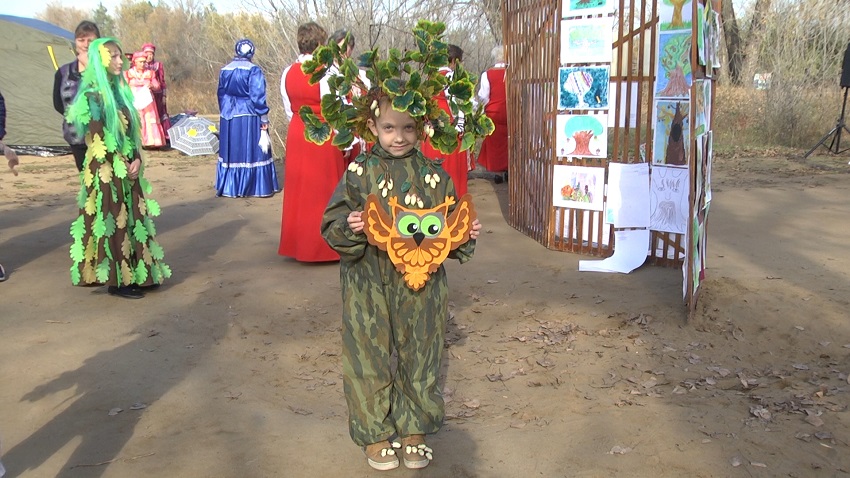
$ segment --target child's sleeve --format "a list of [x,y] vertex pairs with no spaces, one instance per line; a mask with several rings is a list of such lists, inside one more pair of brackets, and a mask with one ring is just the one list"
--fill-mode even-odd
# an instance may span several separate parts
[[[468,262],[472,257],[474,253],[476,241],[471,239],[450,252],[448,257],[452,259],[457,259],[462,264]],[[446,191],[446,195],[449,196],[458,197],[452,180],[449,178]],[[450,206],[449,213],[450,215],[457,206],[457,204]]]
[[348,225],[347,218],[352,211],[362,211],[362,206],[358,200],[361,196],[355,185],[350,183],[347,178],[353,172],[347,172],[338,184],[326,208],[322,218],[321,233],[327,244],[334,250],[340,254],[341,261],[355,261],[362,257],[368,245],[368,241],[364,233],[354,233]]

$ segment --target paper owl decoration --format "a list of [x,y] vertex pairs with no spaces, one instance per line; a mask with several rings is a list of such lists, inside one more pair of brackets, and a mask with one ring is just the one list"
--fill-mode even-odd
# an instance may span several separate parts
[[396,197],[389,198],[390,214],[385,211],[376,195],[369,195],[364,209],[365,223],[364,231],[370,243],[387,252],[391,261],[399,272],[404,274],[404,279],[408,287],[416,291],[422,288],[432,272],[435,272],[448,256],[449,252],[469,240],[469,235],[476,213],[469,194],[462,197],[457,207],[449,215],[448,208],[456,203],[454,197],[446,197],[443,203],[431,209],[410,209],[399,204]]

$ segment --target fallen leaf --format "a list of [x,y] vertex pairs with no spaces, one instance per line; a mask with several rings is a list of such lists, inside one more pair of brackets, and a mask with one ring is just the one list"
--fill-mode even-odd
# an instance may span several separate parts
[[615,445],[607,454],[622,455],[628,453],[632,451],[632,448],[628,447],[621,447],[623,446]]
[[480,407],[480,401],[477,399],[472,399],[464,402],[463,401],[463,405],[467,407],[467,408],[476,409]]
[[813,415],[812,415],[805,418],[805,421],[811,425],[815,427],[819,427],[823,425],[824,423],[823,419],[817,416]]
[[135,403],[128,408],[131,410],[139,410],[144,409],[148,406],[147,405],[143,403],[138,402],[136,403]]
[[767,421],[771,420],[772,416],[769,410],[763,407],[759,406],[755,406],[750,408],[750,413],[757,417]]
[[740,466],[742,462],[741,457],[737,456],[734,456],[730,461],[731,466],[736,467]]
[[117,408],[112,408],[108,413],[109,416],[114,416],[122,412],[123,410],[122,408],[116,407]]

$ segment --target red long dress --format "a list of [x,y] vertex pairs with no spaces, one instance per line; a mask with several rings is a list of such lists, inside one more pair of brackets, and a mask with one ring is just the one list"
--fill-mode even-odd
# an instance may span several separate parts
[[[459,198],[466,194],[467,190],[467,182],[469,167],[469,159],[467,151],[460,152],[460,145],[452,153],[446,154],[432,147],[427,138],[421,144],[421,151],[426,158],[433,160],[444,158],[442,166],[453,180],[458,197]],[[434,97],[441,109],[445,111],[451,119],[453,119],[446,95],[444,90]],[[440,71],[443,75],[447,75],[452,70],[443,67]]]
[[478,162],[491,172],[508,172],[508,135],[505,82],[505,67],[498,66],[488,69],[482,76],[482,94],[484,89],[485,81],[489,88],[489,93],[485,108],[486,115],[493,121],[495,129],[492,134],[484,138],[478,158]]
[[342,152],[329,141],[321,146],[308,142],[304,137],[304,124],[297,112],[303,104],[309,106],[316,114],[320,114],[321,84],[309,85],[308,78],[301,70],[302,57],[282,74],[281,89],[285,96],[284,103],[290,102],[293,115],[290,120],[286,143],[285,170],[282,219],[279,254],[304,262],[339,261],[339,254],[331,249],[321,236],[320,230],[323,213],[336,186],[346,170]]

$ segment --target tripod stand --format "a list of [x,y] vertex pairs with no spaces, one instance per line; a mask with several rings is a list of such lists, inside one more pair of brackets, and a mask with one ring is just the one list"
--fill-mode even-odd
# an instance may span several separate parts
[[839,154],[850,149],[850,148],[840,149],[842,130],[850,132],[845,123],[845,113],[848,95],[848,90],[850,87],[844,86],[843,104],[841,114],[834,128],[820,139],[803,157],[805,159],[815,151],[819,146],[824,145],[829,138],[833,137],[828,147],[831,152],[835,154]]

